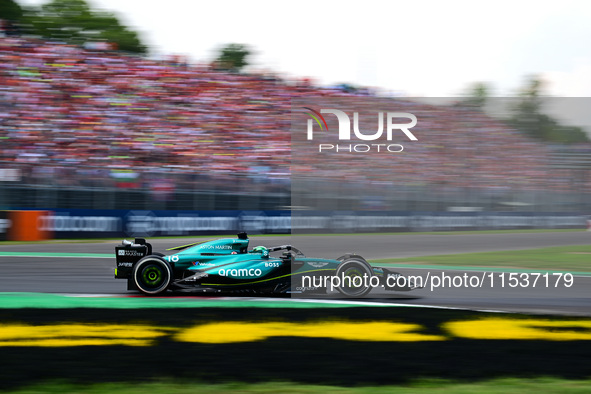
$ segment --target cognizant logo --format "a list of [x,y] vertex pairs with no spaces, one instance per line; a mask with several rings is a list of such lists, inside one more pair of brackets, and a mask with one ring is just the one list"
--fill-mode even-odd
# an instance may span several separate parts
[[[310,112],[307,113],[310,117],[307,122],[307,140],[314,140],[314,125],[318,125],[321,132],[328,132],[328,126],[323,114],[331,114],[336,116],[338,121],[338,141],[352,141],[351,125],[351,121],[348,115],[343,111],[335,109],[321,109],[319,112],[309,107],[303,107]],[[402,132],[409,140],[414,141],[418,140],[413,133],[409,130],[417,124],[417,120],[416,116],[410,113],[398,112],[387,112],[385,116],[386,118],[386,125],[385,129],[387,141],[392,141],[394,136]],[[363,153],[372,151],[379,152],[384,151],[395,153],[403,151],[404,147],[399,144],[373,143],[351,144],[332,144],[322,143],[318,145],[318,152],[352,152]],[[353,112],[353,129],[354,139],[365,141],[375,141],[383,137],[384,131],[384,112],[378,112],[378,128],[376,132],[366,133],[362,132],[359,127],[359,112]],[[399,119],[406,119],[407,123],[401,123]]]

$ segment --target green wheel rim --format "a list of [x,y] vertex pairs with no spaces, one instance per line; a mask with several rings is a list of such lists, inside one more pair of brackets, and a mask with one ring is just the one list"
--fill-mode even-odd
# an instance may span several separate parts
[[162,270],[158,267],[154,266],[148,266],[143,270],[142,275],[142,281],[148,286],[153,287],[157,287],[163,283],[164,277]]
[[[349,289],[358,289],[363,286],[363,279],[360,283],[360,286],[355,286],[355,278],[358,277],[364,278],[362,273],[358,268],[354,267],[354,268],[347,269],[344,274],[344,277],[350,277],[351,279],[351,286],[343,286]],[[349,280],[344,282],[348,284]]]
[[[342,274],[343,281],[339,287],[339,291],[344,295],[348,297],[356,297],[363,296],[368,293],[369,287],[364,279],[364,275],[372,276],[370,271],[369,273],[361,263],[353,262],[345,263],[345,266],[339,275],[340,277]],[[351,265],[347,267],[348,263]]]

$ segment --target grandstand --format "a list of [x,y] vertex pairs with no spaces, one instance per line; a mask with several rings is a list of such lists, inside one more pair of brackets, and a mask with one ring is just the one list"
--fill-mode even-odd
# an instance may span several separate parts
[[[480,112],[458,108],[428,105],[401,99],[380,99],[411,111],[421,120],[415,129],[421,141],[412,146],[412,154],[377,157],[351,156],[346,167],[337,171],[311,154],[292,163],[290,156],[291,99],[330,99],[363,107],[367,101],[366,93],[313,86],[307,83],[291,83],[267,76],[221,72],[202,65],[197,66],[134,57],[115,52],[86,49],[60,43],[20,37],[1,37],[0,42],[0,170],[12,174],[3,180],[0,207],[134,208],[193,209],[274,209],[289,206],[291,177],[301,177],[300,184],[316,195],[305,203],[315,207],[329,205],[344,181],[357,186],[360,208],[445,210],[455,205],[472,206],[490,210],[508,210],[517,206],[552,211],[589,209],[586,196],[590,191],[589,147],[583,147],[580,154],[568,153],[531,139]],[[370,189],[376,197],[366,197]]]

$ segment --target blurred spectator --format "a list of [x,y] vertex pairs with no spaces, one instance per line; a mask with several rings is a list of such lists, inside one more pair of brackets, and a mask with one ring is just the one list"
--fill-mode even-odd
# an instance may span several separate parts
[[116,170],[142,175],[145,186],[165,200],[176,186],[162,181],[166,174],[181,174],[175,178],[180,184],[214,186],[215,180],[227,184],[228,179],[242,177],[272,185],[289,183],[290,174],[310,174],[333,180],[346,179],[370,184],[395,185],[432,185],[438,187],[480,187],[494,192],[506,188],[567,190],[573,187],[566,172],[551,168],[548,163],[549,148],[524,136],[482,113],[454,108],[443,108],[394,99],[388,101],[415,114],[421,120],[416,129],[422,143],[413,145],[413,153],[401,155],[351,155],[347,167],[337,169],[331,161],[321,162],[311,156],[292,164],[290,154],[291,99],[327,97],[338,101],[358,97],[358,107],[362,108],[370,91],[366,89],[320,88],[307,83],[291,84],[272,77],[220,72],[201,66],[189,66],[184,59],[176,58],[161,62],[112,52],[102,46],[77,47],[60,43],[4,36],[0,41],[0,136],[3,148],[0,153],[3,168],[20,167],[25,180],[35,182],[51,179],[59,184],[82,184],[90,179],[110,182]]

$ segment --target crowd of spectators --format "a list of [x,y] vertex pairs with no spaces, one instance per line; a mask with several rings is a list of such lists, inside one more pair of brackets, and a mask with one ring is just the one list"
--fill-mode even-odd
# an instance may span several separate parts
[[[377,154],[375,148],[366,154],[344,154],[333,149],[325,150],[321,161],[313,160],[310,151],[294,151],[299,167],[292,167],[292,172],[310,173],[325,179],[353,179],[397,186],[411,185],[435,187],[439,190],[458,188],[479,188],[493,194],[509,190],[539,190],[568,191],[585,189],[590,190],[591,170],[557,165],[553,157],[552,147],[528,137],[480,111],[459,106],[442,105],[447,100],[441,100],[441,105],[426,104],[411,100],[390,99],[390,108],[414,114],[420,121],[411,131],[419,141],[410,141],[400,131],[397,140],[389,141],[384,137],[375,141],[356,141],[364,144],[379,143],[384,144],[399,143],[405,148],[401,153]],[[356,105],[354,100],[346,100],[340,105],[333,106],[343,110],[354,107],[360,113],[369,113],[369,107],[380,108],[380,100],[365,99]],[[375,132],[377,116],[366,121],[368,134]],[[326,135],[319,143],[335,144]],[[341,143],[341,151],[349,149],[349,144]],[[386,106],[381,99],[382,108]]]
[[329,100],[362,109],[372,104],[374,99],[350,90],[317,87],[305,82],[286,81],[266,75],[242,74],[218,71],[209,66],[155,60],[20,37],[2,37],[0,43],[0,168],[19,168],[29,180],[45,180],[58,184],[80,184],[94,180],[117,179],[134,186],[147,179],[162,183],[163,179],[186,184],[218,182],[229,184],[240,178],[263,184],[288,184],[292,175],[339,181],[344,179],[400,185],[429,185],[449,187],[478,187],[492,190],[506,188],[568,190],[574,187],[569,171],[556,169],[549,165],[549,147],[526,137],[478,111],[430,105],[399,99],[379,99],[384,103],[416,115],[420,123],[412,130],[420,141],[405,141],[405,152],[398,154],[330,154],[319,156],[312,147],[308,152],[291,157],[292,100]]

